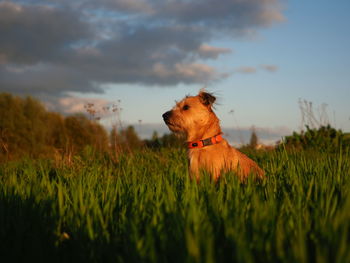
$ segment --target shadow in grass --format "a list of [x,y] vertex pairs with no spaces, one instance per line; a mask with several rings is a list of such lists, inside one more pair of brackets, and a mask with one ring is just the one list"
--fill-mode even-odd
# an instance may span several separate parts
[[[83,229],[74,229],[73,233],[70,231],[68,226],[62,225],[60,234],[57,233],[60,228],[58,215],[54,211],[55,203],[51,200],[42,200],[38,202],[33,198],[24,199],[20,196],[14,194],[9,196],[0,195],[0,261],[3,262],[142,262],[146,262],[153,261],[152,258],[144,258],[139,254],[135,245],[134,240],[125,233],[120,233],[115,229],[110,231],[115,233],[108,242],[99,237],[95,240],[91,240]],[[168,262],[176,261],[176,257],[165,260]],[[174,248],[165,248],[174,252]],[[170,255],[176,256],[176,252]]]
[[42,262],[50,258],[54,262],[58,255],[55,245],[56,238],[54,232],[55,226],[55,222],[50,214],[51,208],[51,202],[49,201],[37,203],[31,198],[24,200],[19,195],[13,195],[6,197],[0,195],[0,251],[2,259],[6,258],[7,260],[1,262],[22,262],[30,260],[31,261]]

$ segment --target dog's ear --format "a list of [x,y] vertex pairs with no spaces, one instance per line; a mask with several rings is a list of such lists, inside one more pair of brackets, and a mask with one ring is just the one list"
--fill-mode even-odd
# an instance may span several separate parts
[[212,106],[216,99],[216,97],[212,95],[213,94],[207,92],[203,90],[201,90],[198,95],[200,99],[201,103],[207,106]]

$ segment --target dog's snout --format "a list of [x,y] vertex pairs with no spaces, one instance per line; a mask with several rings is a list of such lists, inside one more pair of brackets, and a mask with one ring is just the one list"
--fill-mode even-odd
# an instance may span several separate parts
[[169,111],[165,112],[162,116],[164,120],[164,121],[168,121],[172,114],[172,111]]

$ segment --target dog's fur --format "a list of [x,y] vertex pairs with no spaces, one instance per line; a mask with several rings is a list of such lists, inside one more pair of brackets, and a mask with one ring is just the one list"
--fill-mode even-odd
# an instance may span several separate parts
[[[181,101],[176,103],[173,109],[163,114],[163,118],[170,130],[176,133],[180,133],[185,134],[188,142],[203,140],[222,133],[219,123],[219,120],[213,111],[213,105],[216,99],[211,93],[201,90],[197,96],[187,96]],[[264,178],[264,172],[255,162],[239,151],[229,145],[227,141],[224,139],[218,143],[201,148],[189,149],[188,154],[190,175],[198,180],[200,179],[201,170],[205,170],[210,173],[213,179],[217,181],[223,172],[235,171],[242,181],[247,178],[249,174],[254,174],[259,178]]]

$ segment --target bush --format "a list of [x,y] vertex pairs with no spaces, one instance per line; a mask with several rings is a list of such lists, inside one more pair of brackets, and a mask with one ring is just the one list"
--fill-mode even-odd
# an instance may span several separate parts
[[306,131],[302,131],[299,133],[295,132],[290,136],[286,136],[284,139],[283,144],[287,149],[290,148],[301,150],[307,150],[311,149],[319,151],[328,152],[338,152],[341,148],[345,148],[350,145],[350,139],[348,135],[343,133],[341,130],[337,130],[329,125],[325,126],[322,126],[317,129],[315,128],[311,128],[306,124]]

